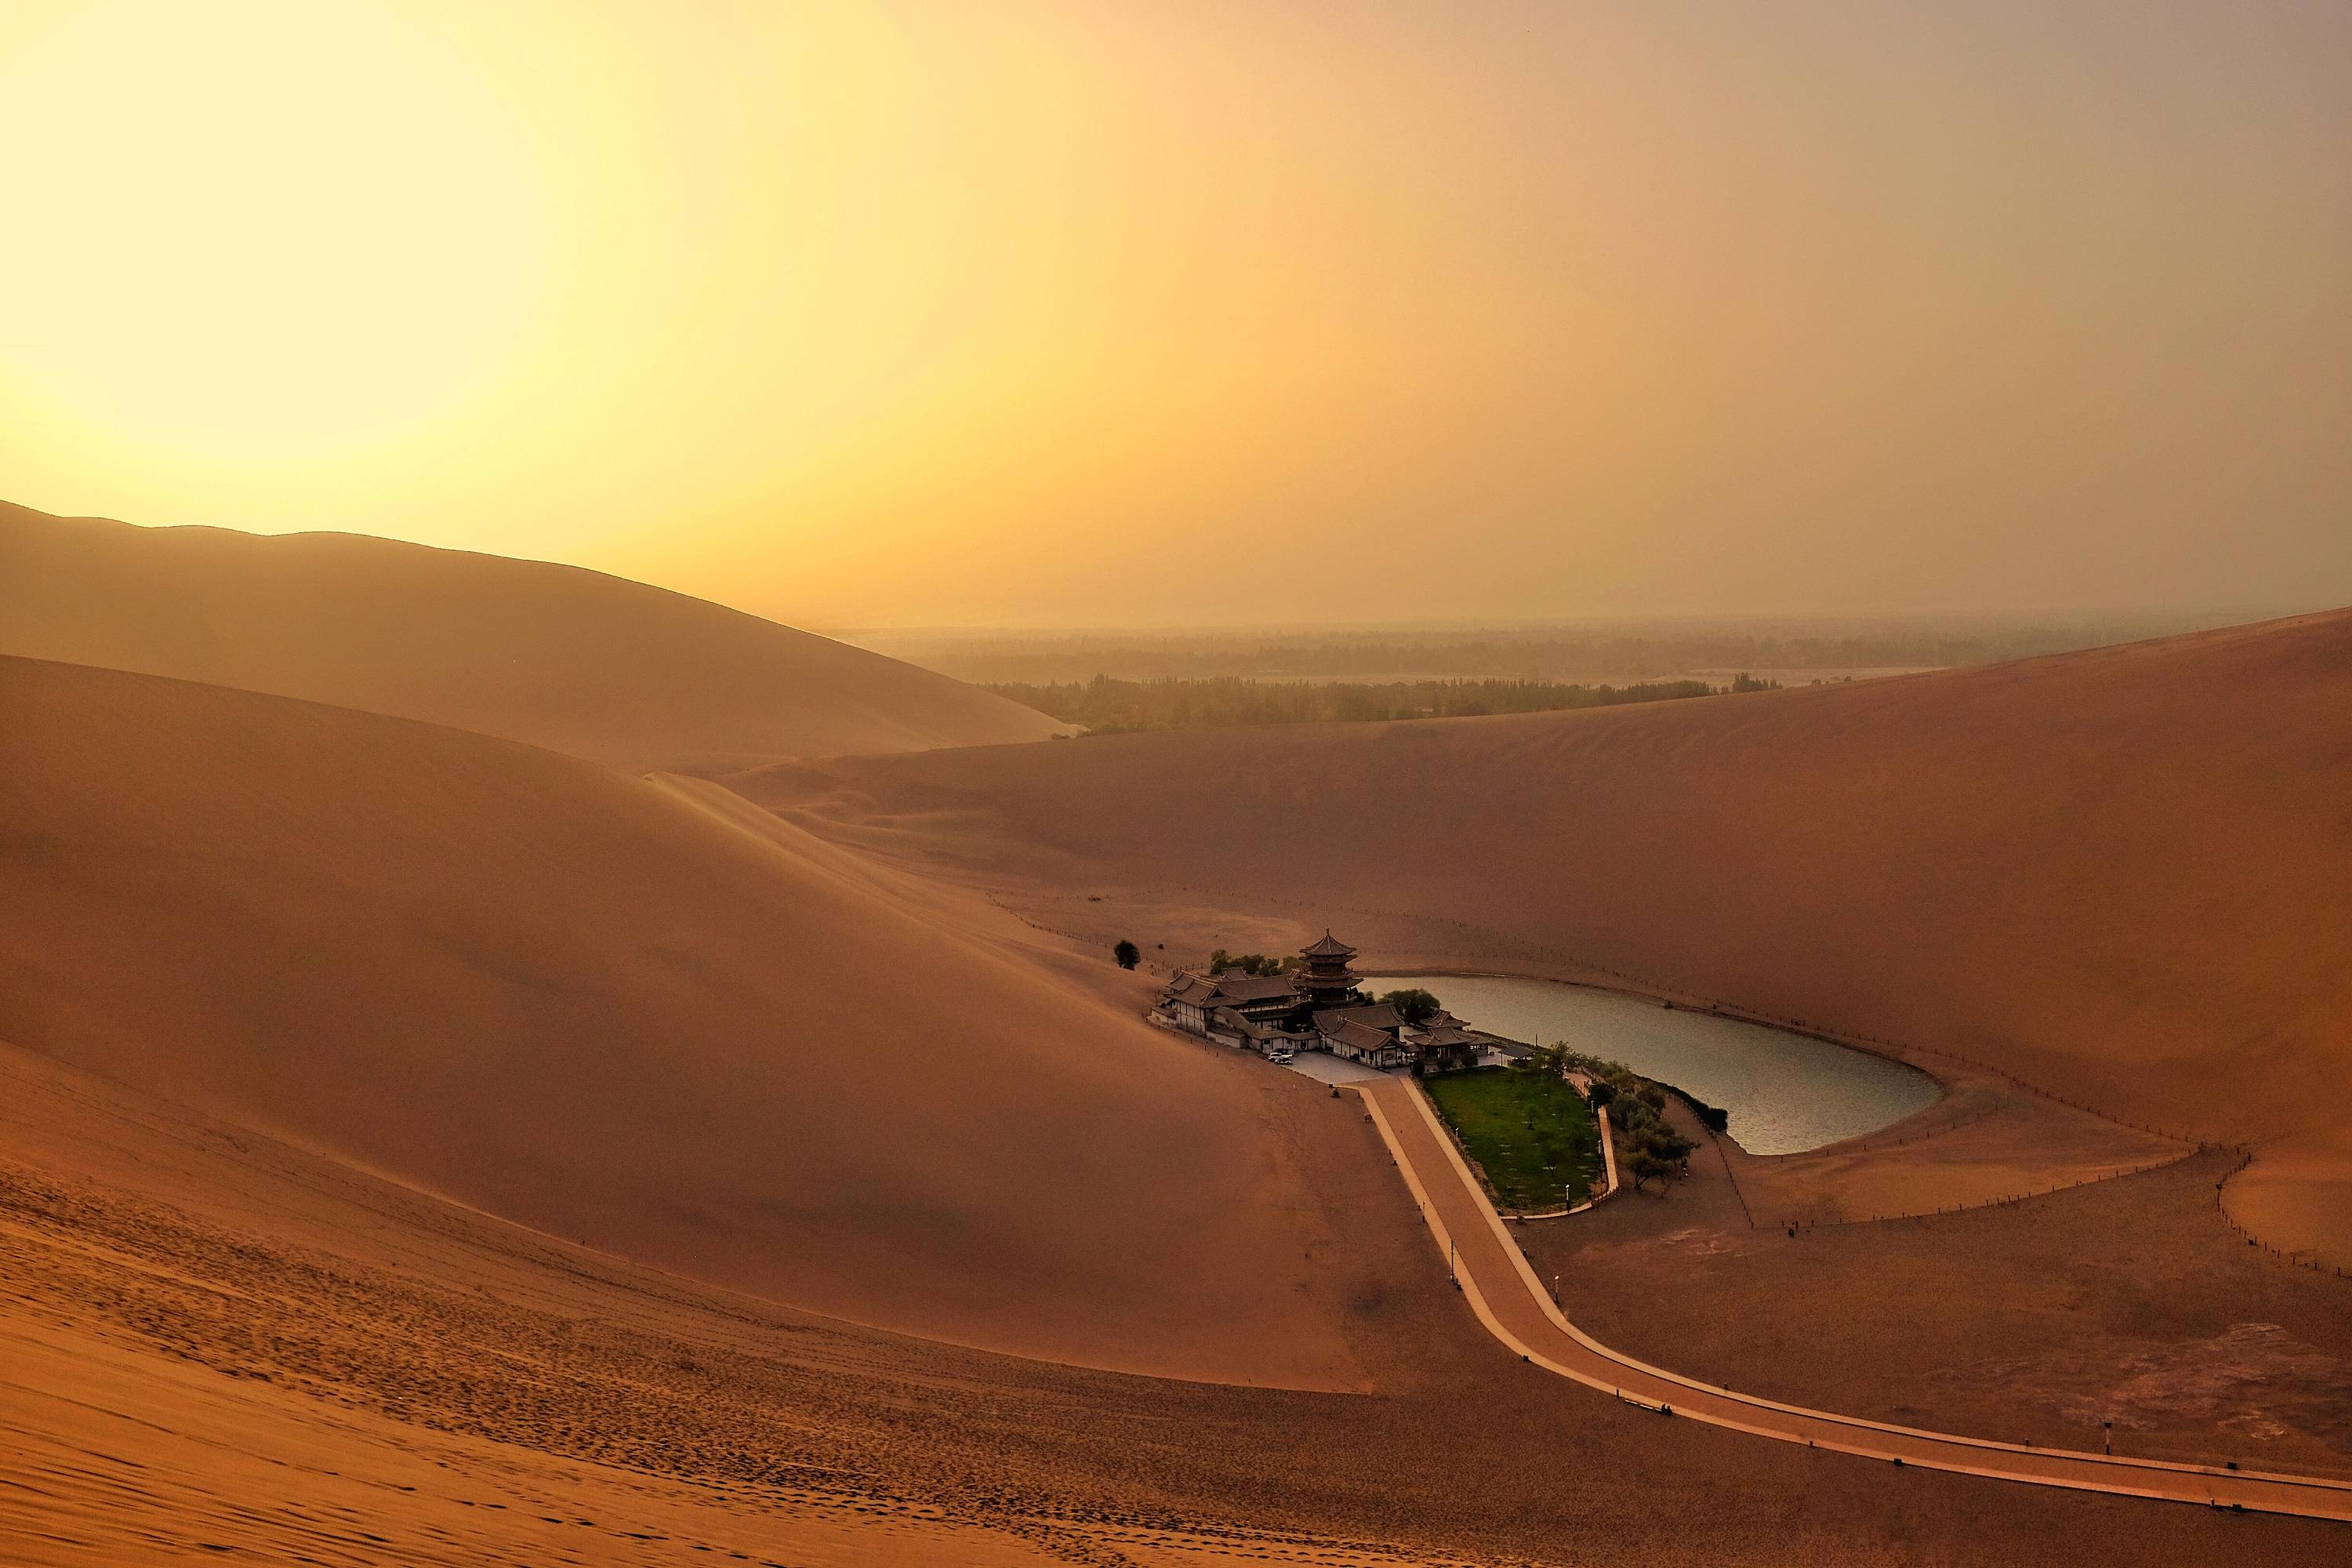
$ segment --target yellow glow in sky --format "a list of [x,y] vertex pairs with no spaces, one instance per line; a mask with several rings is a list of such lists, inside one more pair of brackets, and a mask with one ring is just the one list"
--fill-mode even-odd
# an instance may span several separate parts
[[[0,26],[0,496],[56,510],[261,529],[341,528],[600,566],[805,624],[1207,622],[2352,600],[2352,9],[2279,4],[1521,5],[644,4],[617,0],[16,0]],[[1297,571],[1308,592],[1238,594],[1233,583]]]
[[81,7],[38,32],[25,28],[0,72],[0,209],[13,216],[16,237],[0,254],[0,337],[12,383],[54,397],[58,414],[103,440],[268,455],[386,437],[517,367],[559,267],[546,207],[549,183],[488,81],[446,44],[387,10],[318,0],[207,0],[206,5],[126,3]]

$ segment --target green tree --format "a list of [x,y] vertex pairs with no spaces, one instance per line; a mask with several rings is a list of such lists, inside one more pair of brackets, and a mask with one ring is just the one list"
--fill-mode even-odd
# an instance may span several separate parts
[[1139,960],[1139,950],[1132,941],[1122,939],[1114,946],[1114,958],[1120,967],[1129,970],[1135,969]]
[[1440,1010],[1441,1004],[1436,996],[1423,988],[1403,988],[1382,994],[1377,1000],[1392,1007],[1407,1024],[1417,1026],[1423,1023]]
[[1645,1149],[1636,1149],[1626,1162],[1626,1168],[1632,1175],[1633,1189],[1639,1192],[1646,1182],[1653,1179],[1671,1180],[1675,1165]]

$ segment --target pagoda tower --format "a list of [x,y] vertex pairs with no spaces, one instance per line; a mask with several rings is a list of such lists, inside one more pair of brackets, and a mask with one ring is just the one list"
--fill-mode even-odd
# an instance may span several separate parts
[[1323,938],[1302,950],[1307,967],[1297,976],[1297,985],[1312,1008],[1319,1009],[1352,1005],[1364,1000],[1349,963],[1359,951],[1337,940],[1328,929]]

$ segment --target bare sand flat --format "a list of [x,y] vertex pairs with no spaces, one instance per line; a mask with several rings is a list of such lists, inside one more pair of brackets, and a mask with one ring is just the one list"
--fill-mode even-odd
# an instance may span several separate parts
[[2231,1185],[2232,1208],[2310,1261],[2352,1267],[2352,1190],[2344,1183],[2352,1102],[2352,975],[2341,941],[2352,916],[2352,613],[2340,612],[2026,662],[1831,687],[1591,711],[1478,720],[1112,736],[1042,748],[780,765],[729,782],[838,840],[1001,891],[1028,917],[1088,944],[1130,935],[1155,957],[1286,945],[1329,922],[1391,967],[1454,966],[1600,978],[1910,1049],[1923,1065],[1977,1066],[2158,1135],[2253,1143],[2255,1164]]
[[1952,1092],[1939,1105],[1870,1137],[1789,1156],[1753,1156],[1727,1137],[1717,1141],[1737,1178],[1738,1192],[1757,1225],[1769,1228],[1790,1222],[1838,1223],[1898,1218],[1980,1207],[2166,1165],[2191,1156],[2197,1147],[2016,1089],[1999,1079],[1958,1068]]
[[142,528],[101,519],[60,518],[0,501],[0,653],[181,678],[436,722],[531,743],[633,770],[749,763],[752,760],[1044,740],[1062,728],[1041,714],[944,676],[685,595],[581,569],[337,533],[257,536],[218,528]]
[[1366,1265],[1338,1241],[1329,1205],[1370,1170],[1305,1155],[1335,1110],[1314,1084],[1197,1050],[1000,944],[992,933],[1018,924],[960,891],[917,900],[834,849],[711,787],[649,783],[509,742],[292,700],[86,668],[0,659],[0,817],[9,836],[0,868],[0,1037],[268,1130],[549,1232],[843,1317],[1037,1355],[1175,1375],[1350,1388],[1364,1381],[1347,1343]]
[[2250,1247],[2215,1205],[2215,1185],[2235,1167],[2236,1156],[2213,1150],[2122,1179],[2095,1182],[2012,1203],[1893,1223],[1826,1223],[1787,1230],[1748,1223],[1751,1163],[1732,1155],[1740,1192],[1697,1124],[1676,1106],[1672,1111],[1703,1144],[1689,1178],[1668,1193],[1628,1194],[1571,1222],[1536,1222],[1514,1227],[1544,1280],[1559,1277],[1571,1313],[1606,1343],[1701,1379],[1773,1397],[1825,1402],[1842,1412],[2011,1442],[2096,1451],[2111,1420],[2119,1454],[2304,1474],[2352,1477],[2352,1319],[2346,1283]]

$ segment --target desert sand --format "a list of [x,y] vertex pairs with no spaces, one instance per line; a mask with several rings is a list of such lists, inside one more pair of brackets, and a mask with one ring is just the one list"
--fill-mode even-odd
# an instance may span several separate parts
[[2229,1455],[2188,1463],[2087,1445],[2062,1446],[1892,1422],[1770,1396],[1652,1363],[1595,1337],[1575,1321],[1582,1303],[1570,1301],[1564,1271],[1543,1278],[1513,1226],[1503,1221],[1431,1105],[1407,1076],[1388,1075],[1349,1085],[1371,1112],[1424,1214],[1436,1249],[1482,1326],[1525,1362],[1606,1396],[1670,1417],[1722,1427],[1759,1438],[1903,1467],[2204,1507],[2305,1516],[2352,1525],[2352,1480],[2303,1471],[2281,1473]]
[[[0,861],[0,1038],[287,1137],[551,1233],[838,1316],[1009,1351],[1181,1376],[1356,1387],[1346,1323],[1362,1265],[1338,1244],[1321,1197],[1366,1174],[1298,1157],[1297,1121],[1333,1113],[1303,1081],[1197,1052],[1118,1006],[988,945],[995,911],[958,893],[918,902],[829,847],[705,784],[660,785],[504,741],[319,705],[88,668],[0,659],[9,760],[0,791],[12,851]],[[1276,1310],[1297,1319],[1279,1337],[1261,1326]]]
[[[1677,1107],[1669,1108],[1702,1146],[1685,1183],[1603,1205],[1574,1224],[1539,1222],[1513,1227],[1543,1280],[1560,1277],[1579,1323],[1609,1345],[1688,1374],[1772,1398],[1815,1400],[1842,1412],[1912,1426],[1931,1414],[1937,1427],[2000,1440],[2095,1450],[2112,1420],[2117,1453],[2197,1464],[2234,1458],[2249,1468],[2352,1478],[2352,1323],[2344,1282],[2251,1248],[2217,1209],[2214,1186],[2236,1167],[2236,1155],[2212,1150],[2123,1178],[2092,1182],[2019,1201],[1894,1222],[1754,1226],[1747,1217],[1745,1161]],[[1903,1305],[1894,1312],[1853,1310],[1861,1282]]]
[[0,501],[0,653],[181,678],[452,725],[632,769],[1042,740],[1062,729],[1045,716],[965,684],[847,645],[662,589],[576,568],[331,532],[260,536],[214,527],[143,528],[101,519],[61,518]]
[[[2090,1402],[2117,1397],[2167,1454],[2342,1468],[2342,1284],[2245,1244],[2209,1179],[2329,1225],[2331,1046],[2347,825],[2323,805],[2344,761],[2347,619],[2336,616],[1994,670],[1592,714],[1010,746],[646,777],[458,729],[144,674],[0,658],[0,1538],[28,1563],[148,1559],[854,1563],[1934,1562],[2307,1562],[2338,1549],[2342,1527],[1907,1471],[1646,1415],[1518,1363],[1450,1290],[1406,1189],[1358,1106],[1305,1079],[1143,1026],[1150,981],[1104,962],[1120,934],[1164,966],[1212,945],[1286,947],[1328,921],[1397,961],[1612,978],[1893,1042],[1953,1086],[1946,1103],[1860,1147],[1771,1165],[1733,1154],[1669,1196],[1628,1195],[1528,1245],[1591,1278],[1577,1307],[1660,1361],[1878,1418],[2068,1443]],[[1769,1252],[1732,1176],[1829,1217],[2022,1175],[2063,1190],[1919,1223],[1825,1225]],[[1927,1315],[1906,1354],[1916,1291],[2013,1290],[2017,1311]],[[2235,1047],[2221,1000],[2258,992],[2258,1051]]]
[[[1447,1284],[1409,1203],[1376,1187],[1351,1239],[1384,1279],[1374,1329],[1359,1342],[1379,1388],[1370,1394],[1286,1391],[1094,1372],[865,1330],[578,1247],[24,1050],[0,1045],[0,1537],[12,1562],[79,1565],[152,1561],[848,1564],[1082,1563],[1109,1568],[1269,1561],[1364,1568],[1452,1563],[2309,1563],[2334,1551],[2343,1527],[1990,1483],[1819,1454],[1639,1412],[1521,1364],[1480,1331]],[[1350,1115],[1318,1154],[1378,1147]]]
[[728,782],[835,839],[1002,890],[1028,919],[1090,943],[1129,935],[1155,957],[1281,945],[1331,922],[1382,962],[1600,979],[1876,1043],[1947,1075],[1981,1071],[2157,1136],[2252,1145],[2253,1163],[2229,1184],[2230,1211],[2267,1242],[2307,1262],[2352,1267],[2352,967],[2343,960],[2352,913],[2352,613],[2339,612],[2008,665],[1688,702],[1496,719],[1097,737],[1045,748],[776,765]]

